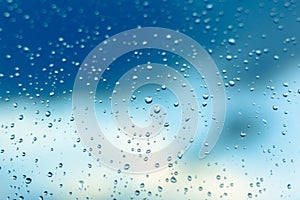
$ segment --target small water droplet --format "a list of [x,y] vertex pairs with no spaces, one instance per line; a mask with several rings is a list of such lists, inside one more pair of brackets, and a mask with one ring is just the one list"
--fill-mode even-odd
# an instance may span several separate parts
[[177,181],[177,180],[173,175],[170,180],[171,180],[172,183],[176,183]]
[[281,133],[282,135],[286,135],[287,133],[287,131],[282,131]]
[[212,10],[214,6],[212,5],[214,4],[207,4],[206,7],[207,10]]
[[177,155],[178,158],[181,159],[184,153],[184,151],[182,150],[178,152]]
[[240,135],[241,137],[245,137],[246,135],[246,133],[245,132],[241,132]]
[[54,176],[53,175],[53,173],[52,172],[48,172],[47,176],[50,177]]
[[226,58],[228,61],[232,60],[232,56],[231,55],[227,55]]
[[136,96],[134,95],[132,95],[131,98],[132,101],[136,99]]
[[283,85],[284,87],[288,87],[290,85],[286,82],[284,82]]
[[19,120],[23,120],[24,119],[24,115],[19,115]]
[[207,94],[203,94],[203,99],[207,100],[209,97],[209,95]]
[[248,195],[248,198],[252,198],[252,193],[248,193],[247,197]]
[[52,123],[48,123],[48,128],[52,128],[53,124]]
[[126,163],[124,166],[124,170],[129,170],[130,166],[130,164]]
[[258,50],[255,51],[256,55],[260,56],[262,53],[262,51],[258,49]]
[[178,107],[179,106],[179,102],[175,102],[174,105],[174,107]]
[[159,186],[158,187],[158,192],[162,192],[163,191],[163,187]]
[[147,69],[150,70],[152,70],[153,67],[151,65],[147,65]]

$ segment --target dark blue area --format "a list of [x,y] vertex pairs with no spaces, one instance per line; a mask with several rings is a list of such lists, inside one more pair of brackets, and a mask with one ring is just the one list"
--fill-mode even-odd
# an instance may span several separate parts
[[[128,0],[116,1],[86,1],[82,0],[78,1],[14,1],[8,0],[0,2],[0,25],[1,29],[0,36],[0,72],[5,76],[0,78],[1,96],[24,96],[29,92],[31,97],[39,93],[43,98],[48,98],[49,92],[54,91],[58,94],[72,89],[77,70],[84,59],[93,48],[108,37],[123,31],[140,26],[144,27],[149,26],[163,27],[181,31],[196,40],[208,50],[212,50],[212,55],[220,70],[225,69],[229,72],[229,78],[248,76],[250,72],[254,76],[261,71],[256,69],[255,52],[253,57],[248,58],[249,52],[265,48],[272,49],[272,55],[266,56],[263,63],[273,62],[273,54],[282,53],[282,41],[286,37],[299,36],[299,29],[294,28],[300,24],[297,20],[297,3],[293,1],[288,6],[278,1],[205,1],[173,1],[169,0],[149,1],[132,1]],[[225,58],[227,54],[238,56],[229,63]],[[230,46],[227,42],[228,38],[236,38],[236,44]],[[264,66],[263,72],[265,73],[272,68],[272,64]],[[247,66],[243,62],[246,57],[251,63]],[[284,30],[278,29],[279,24],[284,24]],[[248,74],[242,74],[246,66]],[[15,72],[21,75],[15,78]],[[262,38],[263,33],[268,37]],[[297,48],[292,46],[291,51]],[[219,59],[221,54],[224,59]],[[249,84],[246,80],[243,84]]]

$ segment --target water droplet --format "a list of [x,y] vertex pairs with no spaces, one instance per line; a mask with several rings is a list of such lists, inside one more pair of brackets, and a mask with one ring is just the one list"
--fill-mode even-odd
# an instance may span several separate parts
[[292,187],[291,184],[288,184],[287,187],[289,189],[293,188]]
[[172,183],[176,183],[177,181],[177,180],[173,175],[170,180],[171,180]]
[[46,117],[48,117],[52,114],[51,113],[50,111],[46,111],[45,114]]
[[145,102],[148,104],[152,103],[153,100],[152,97],[148,97],[150,96],[146,97],[145,98]]
[[262,121],[265,125],[268,124],[267,120],[266,119],[262,119]]
[[124,170],[129,170],[130,166],[131,165],[127,163],[127,164],[124,165]]
[[213,4],[207,4],[206,7],[207,10],[212,10],[213,8]]
[[154,107],[154,113],[158,114],[161,110],[161,107],[158,105]]
[[227,55],[226,58],[228,61],[232,60],[232,56],[231,55]]
[[163,191],[163,187],[159,186],[158,187],[158,192],[162,192]]
[[19,120],[23,120],[24,119],[24,115],[19,115]]
[[283,85],[284,87],[288,87],[290,85],[286,82],[284,82]]
[[281,133],[282,135],[286,135],[287,133],[287,131],[282,131]]
[[152,70],[153,67],[151,65],[147,65],[147,69],[150,70]]
[[241,132],[240,135],[241,137],[245,137],[246,135],[246,133],[245,132]]
[[144,188],[145,187],[145,183],[141,182],[143,183],[140,183],[140,188]]
[[135,195],[138,196],[140,195],[140,191],[139,190],[135,190]]
[[262,51],[258,49],[258,50],[255,51],[256,55],[260,56],[262,53]]
[[173,37],[169,34],[167,34],[166,37],[167,39],[171,39]]
[[208,191],[207,194],[209,197],[212,195],[212,192]]
[[132,95],[131,98],[132,101],[136,99],[136,96],[134,95]]
[[26,178],[25,181],[26,184],[30,184],[32,181],[32,179],[30,178]]
[[177,155],[178,158],[181,159],[184,153],[184,151],[182,150],[178,152]]
[[53,175],[53,173],[52,172],[48,172],[47,176],[50,177],[54,176]]
[[203,94],[203,99],[207,100],[209,97],[209,95],[207,94]]
[[234,45],[235,43],[235,39],[233,38],[229,38],[228,41],[229,44]]
[[273,104],[273,108],[272,106],[273,110],[278,110],[278,106],[274,105]]
[[174,107],[178,107],[179,106],[179,102],[175,102],[174,105]]
[[48,123],[48,128],[52,128],[53,124],[52,123]]

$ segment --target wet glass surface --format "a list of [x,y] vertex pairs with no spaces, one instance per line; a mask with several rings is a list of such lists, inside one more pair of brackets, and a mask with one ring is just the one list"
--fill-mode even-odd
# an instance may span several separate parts
[[[135,0],[101,1],[27,1],[7,0],[0,3],[0,199],[231,199],[289,199],[294,200],[299,199],[300,161],[299,133],[300,95],[300,6],[298,0],[278,1],[225,1],[168,0],[146,1]],[[145,27],[154,27],[158,29],[142,32]],[[201,149],[208,154],[199,160]],[[103,66],[111,59],[108,67]],[[106,148],[110,143],[114,148]],[[115,45],[109,50],[109,44]],[[224,123],[222,113],[226,116]],[[226,96],[219,95],[224,91]]]

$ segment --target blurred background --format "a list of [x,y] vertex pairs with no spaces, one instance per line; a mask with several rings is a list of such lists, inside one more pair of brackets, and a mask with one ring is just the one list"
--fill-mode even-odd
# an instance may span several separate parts
[[[300,45],[298,44],[300,35],[300,6],[297,0],[250,1],[236,0],[203,1],[189,0],[136,0],[98,1],[94,0],[62,1],[27,1],[8,0],[0,2],[0,182],[0,199],[207,199],[288,199],[295,200],[300,199],[300,127],[299,123],[300,105]],[[227,96],[227,116],[222,134],[216,146],[209,156],[202,160],[198,159],[199,146],[196,141],[181,159],[172,166],[154,173],[138,175],[120,173],[104,166],[93,158],[83,145],[77,132],[72,113],[72,89],[77,72],[84,59],[92,49],[104,40],[120,32],[135,28],[148,26],[163,27],[179,31],[191,37],[204,47],[213,59],[222,75]],[[125,55],[123,65],[129,56],[133,61],[141,59],[145,62],[151,59],[164,61],[167,56],[171,63],[176,61],[176,56],[169,55],[153,57],[137,56]],[[122,74],[122,70],[111,71],[106,77],[113,82]],[[204,118],[209,118],[209,101],[207,106],[202,106]],[[199,80],[200,93],[207,93],[203,80]],[[205,131],[205,122],[200,129]],[[200,97],[201,104],[206,100]],[[122,61],[114,65],[122,65]]]

